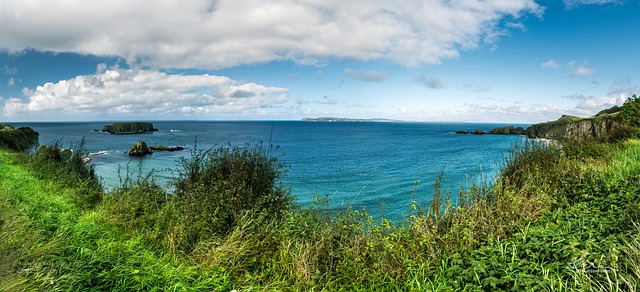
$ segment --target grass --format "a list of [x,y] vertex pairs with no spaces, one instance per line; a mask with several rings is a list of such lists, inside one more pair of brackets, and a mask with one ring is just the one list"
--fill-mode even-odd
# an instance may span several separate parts
[[[455,194],[444,193],[437,182],[434,192],[422,195],[432,203],[424,207],[414,202],[410,215],[398,222],[374,220],[365,210],[329,210],[325,198],[306,208],[290,205],[288,193],[279,183],[280,167],[270,148],[259,146],[240,148],[228,147],[193,153],[192,159],[182,160],[182,175],[176,182],[175,195],[161,188],[149,177],[126,178],[122,185],[106,194],[96,185],[90,168],[79,167],[73,159],[51,159],[57,151],[46,150],[32,157],[0,151],[0,290],[259,290],[346,290],[471,291],[482,290],[623,291],[640,289],[640,199],[640,139],[613,143],[573,142],[557,146],[528,140],[514,146],[501,167],[501,175],[490,185],[474,185]],[[58,176],[46,175],[54,168],[58,170]]]

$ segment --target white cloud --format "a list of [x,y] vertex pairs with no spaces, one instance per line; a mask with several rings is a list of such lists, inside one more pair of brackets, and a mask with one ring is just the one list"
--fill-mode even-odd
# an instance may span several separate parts
[[3,67],[3,70],[5,74],[9,75],[13,75],[17,74],[17,67],[9,67],[9,66],[5,64]]
[[632,85],[630,79],[626,78],[615,81],[609,88],[607,95],[609,96],[614,95],[623,96],[640,95],[640,85]]
[[8,86],[11,87],[15,85],[15,83],[16,83],[14,78],[10,78],[7,83]]
[[623,3],[621,0],[563,0],[564,4],[567,9],[571,9],[576,8],[583,5],[603,5],[610,4],[619,5]]
[[276,107],[287,101],[288,90],[284,88],[268,87],[253,83],[240,83],[229,78],[221,76],[201,75],[174,75],[148,70],[112,68],[92,75],[85,75],[53,83],[47,83],[34,89],[23,89],[26,100],[12,99],[5,102],[4,112],[6,116],[47,114],[51,116],[60,115],[109,115],[125,113],[132,114],[143,114],[172,115],[206,113],[212,118],[217,114],[254,114],[267,108]]
[[566,111],[554,105],[548,104],[535,104],[515,103],[511,104],[501,103],[495,103],[493,104],[465,104],[464,115],[474,117],[489,117],[494,120],[523,122],[525,118],[529,122],[536,123],[558,119],[562,114],[566,114]]
[[616,105],[621,106],[627,98],[619,97],[596,97],[590,96],[581,101],[576,105],[574,110],[574,114],[582,116],[591,116],[595,114],[604,109],[610,108]]
[[432,77],[428,77],[423,74],[413,80],[421,84],[426,87],[433,89],[443,89],[448,87],[449,86],[440,79],[436,77],[430,76]]
[[549,60],[542,63],[540,65],[541,68],[556,69],[558,69],[560,67],[553,59],[549,59]]
[[[504,32],[503,23],[513,23],[524,14],[541,15],[544,9],[532,0],[457,0],[401,0],[395,1],[341,0],[248,0],[188,1],[170,0],[151,3],[145,0],[84,1],[3,0],[0,12],[0,47],[14,53],[29,48],[42,51],[69,52],[107,56],[120,56],[130,63],[159,68],[195,68],[212,69],[278,60],[290,60],[303,64],[316,64],[330,58],[343,58],[361,60],[386,60],[409,66],[430,63],[438,63],[443,59],[456,58],[461,50],[470,50]],[[523,28],[518,25],[511,25],[518,30]]]
[[569,70],[566,75],[569,77],[587,77],[595,75],[596,73],[595,69],[594,69],[585,64],[587,63],[579,64],[575,61],[571,61],[567,63]]
[[368,82],[381,82],[387,80],[389,77],[387,73],[385,72],[372,70],[366,71],[361,71],[349,69],[345,69],[344,72],[345,75],[357,80]]

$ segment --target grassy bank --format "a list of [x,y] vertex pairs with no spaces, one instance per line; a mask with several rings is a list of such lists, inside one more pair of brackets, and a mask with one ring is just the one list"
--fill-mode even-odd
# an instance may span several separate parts
[[282,169],[270,148],[258,146],[243,148],[224,147],[194,154],[182,162],[180,176],[175,183],[175,193],[168,194],[148,177],[132,175],[118,188],[104,195],[90,168],[78,163],[80,158],[58,158],[55,150],[31,156],[0,151],[0,290],[312,290],[545,290],[637,290],[640,286],[640,213],[638,193],[640,189],[640,139],[615,143],[573,142],[557,146],[527,141],[515,146],[502,165],[501,176],[490,186],[477,185],[457,192],[459,206],[451,206],[452,194],[444,193],[436,186],[433,193],[419,194],[408,215],[402,222],[376,221],[363,210],[329,211],[321,198],[312,207],[300,208],[293,205],[286,189],[278,183]]

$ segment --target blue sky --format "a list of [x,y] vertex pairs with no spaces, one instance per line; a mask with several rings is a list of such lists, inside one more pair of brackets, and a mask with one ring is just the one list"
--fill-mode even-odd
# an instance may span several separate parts
[[387,118],[411,121],[447,121],[533,123],[553,120],[564,114],[588,116],[608,107],[622,104],[627,96],[640,93],[639,22],[640,0],[567,0],[545,1],[523,0],[402,0],[398,1],[276,0],[161,1],[128,0],[90,1],[0,0],[0,121],[164,120],[296,120],[305,117],[332,116],[358,118]]

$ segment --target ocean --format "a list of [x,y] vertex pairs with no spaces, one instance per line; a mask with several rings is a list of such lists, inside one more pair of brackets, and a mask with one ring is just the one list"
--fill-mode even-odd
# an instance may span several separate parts
[[[453,133],[458,130],[490,129],[506,125],[502,124],[379,122],[312,122],[290,121],[157,121],[153,125],[160,131],[146,134],[132,135],[115,135],[99,132],[107,122],[43,123],[15,123],[14,126],[28,126],[39,132],[41,144],[48,144],[60,139],[64,147],[79,143],[83,137],[98,175],[106,189],[116,187],[128,173],[133,176],[145,175],[152,170],[158,182],[168,187],[178,168],[180,157],[188,157],[195,148],[206,149],[222,145],[255,145],[261,141],[279,146],[275,154],[288,171],[282,179],[283,185],[289,189],[299,205],[306,206],[315,201],[314,197],[328,198],[330,208],[364,208],[375,217],[397,220],[409,212],[412,201],[428,206],[437,177],[443,172],[442,189],[455,195],[461,187],[469,187],[472,182],[481,180],[490,181],[512,145],[522,137],[498,135],[462,135]],[[129,156],[126,151],[139,140],[143,140],[149,145],[184,146],[185,150],[174,152],[157,152],[142,158]]]

